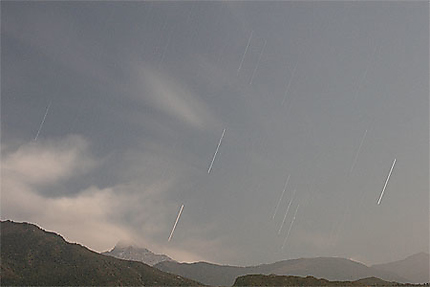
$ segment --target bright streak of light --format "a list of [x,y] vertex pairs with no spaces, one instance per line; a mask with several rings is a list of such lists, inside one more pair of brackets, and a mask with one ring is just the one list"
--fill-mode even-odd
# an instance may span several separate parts
[[394,159],[394,160],[389,173],[386,180],[383,188],[379,198],[377,204],[380,205],[384,192],[389,180],[395,164],[396,163],[396,159]]
[[184,207],[184,204],[182,204],[182,205],[179,212],[173,227],[169,237],[168,240],[169,243],[172,237],[178,222]]
[[251,41],[253,35],[253,31],[251,31],[251,34],[250,34],[246,48],[242,56],[242,57],[239,67],[237,71],[237,73],[238,75],[240,71],[243,63]]
[[280,203],[282,200],[288,184],[290,177],[290,175],[288,175],[288,176],[285,183],[284,188],[282,192],[278,202],[275,208],[274,215],[273,213],[272,220],[274,220],[276,214],[279,207]]
[[37,139],[40,133],[45,121],[51,105],[52,101],[51,101],[47,107],[46,111],[45,112],[44,116],[42,120],[36,135],[34,139],[34,141],[37,141]]
[[298,204],[294,213],[294,215],[289,227],[286,237],[283,244],[281,248],[282,250],[285,246],[287,241],[293,225],[296,218],[296,215],[299,208],[299,204]]
[[217,147],[212,160],[207,172],[209,173],[207,174],[209,174],[211,170],[215,159],[217,154],[222,141],[225,133],[226,129],[224,129],[220,139]]
[[257,62],[255,69],[253,71],[249,85],[250,84],[251,86],[256,72],[257,70],[262,56],[266,45],[267,43],[267,42],[265,39],[264,44],[262,50],[260,52]]
[[369,130],[366,129],[364,134],[362,138],[359,146],[354,159],[352,165],[350,169],[349,174],[351,174],[354,168],[356,163],[362,146],[364,141],[367,134],[367,131]]
[[288,205],[286,212],[284,216],[283,221],[278,232],[278,236],[279,235],[281,234],[281,231],[285,223],[286,218],[289,211],[291,205],[294,199],[296,192],[296,190],[294,190],[293,195]]

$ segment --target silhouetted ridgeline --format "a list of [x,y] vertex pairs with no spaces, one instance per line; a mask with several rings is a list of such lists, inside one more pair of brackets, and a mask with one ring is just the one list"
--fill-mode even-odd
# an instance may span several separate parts
[[59,235],[51,232],[47,232],[32,224],[24,223],[17,223],[10,221],[1,221],[1,285],[62,286],[158,286],[191,286],[202,285],[195,281],[175,275],[165,273],[140,262],[123,260],[99,254],[77,244],[68,243]]
[[403,284],[395,282],[391,282],[385,281],[375,277],[364,278],[359,280],[353,281],[331,281],[324,279],[320,279],[310,276],[305,277],[291,276],[281,276],[271,274],[273,275],[247,275],[239,277],[235,280],[234,286],[418,286],[420,285]]
[[231,286],[237,277],[250,274],[263,274],[267,275],[272,274],[290,276],[312,276],[333,281],[352,281],[369,277],[376,277],[387,281],[408,282],[406,279],[388,271],[374,269],[363,264],[343,258],[322,257],[316,258],[307,258],[293,259],[281,261],[270,264],[264,264],[256,266],[242,267],[234,266],[218,265],[205,262],[189,263],[165,262],[157,263],[154,267],[166,272],[180,275],[203,283],[209,285],[214,285]]
[[[426,253],[417,254],[400,261],[370,267],[347,259],[325,257],[292,259],[269,264],[245,267],[218,265],[205,262],[189,263],[179,263],[175,261],[166,261],[156,264],[154,268],[141,262],[120,259],[100,254],[89,250],[83,246],[66,242],[59,234],[45,231],[33,224],[8,221],[1,221],[1,285],[38,286],[193,286],[205,284],[215,286],[292,286],[410,286],[414,284],[399,284],[414,280],[425,280],[428,271],[425,260],[429,257]],[[131,249],[124,245],[114,252],[119,256],[131,256],[134,260],[170,258],[164,255],[155,255],[147,249],[138,248]],[[399,273],[409,278],[400,277]]]

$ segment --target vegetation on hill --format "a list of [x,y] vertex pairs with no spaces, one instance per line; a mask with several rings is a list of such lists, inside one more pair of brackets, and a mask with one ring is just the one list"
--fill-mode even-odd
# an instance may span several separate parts
[[248,275],[242,276],[237,278],[233,286],[403,286],[403,284],[392,282],[385,281],[374,277],[366,278],[354,281],[331,281],[324,279],[320,279],[310,276],[305,277],[293,276],[282,276],[276,275],[270,274],[272,275]]
[[10,221],[1,221],[1,285],[64,286],[139,286],[147,285],[156,286],[194,286],[203,284],[175,275],[169,274],[153,268],[141,262],[123,260],[93,252],[78,244],[67,243],[61,236],[51,232],[47,232],[32,224],[24,223],[17,223]]

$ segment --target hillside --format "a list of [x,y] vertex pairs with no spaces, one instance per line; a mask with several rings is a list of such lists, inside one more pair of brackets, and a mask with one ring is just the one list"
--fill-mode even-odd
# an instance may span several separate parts
[[402,260],[397,261],[384,264],[373,265],[372,268],[383,271],[392,272],[397,274],[405,278],[412,283],[426,283],[430,282],[429,276],[430,268],[429,264],[430,258],[429,254],[422,252],[417,254],[410,256]]
[[273,275],[248,275],[242,276],[237,278],[233,286],[397,286],[398,284],[394,282],[388,282],[374,277],[366,278],[355,281],[331,281],[324,279],[320,279],[310,276],[305,277],[291,276],[280,276],[271,274]]
[[204,262],[192,263],[162,262],[153,266],[165,272],[176,274],[210,285],[219,285],[228,286],[232,285],[237,277],[250,274],[266,274],[304,276],[313,276],[319,278],[325,278],[328,280],[337,281],[356,280],[368,277],[377,277],[389,281],[406,282],[406,279],[396,275],[387,271],[373,269],[363,264],[343,258],[320,257],[318,258],[304,258],[281,261],[274,263],[248,267],[224,266]]
[[127,260],[139,261],[152,266],[158,263],[165,261],[173,261],[171,258],[163,254],[156,254],[149,250],[145,248],[141,248],[133,245],[129,245],[119,242],[112,250],[105,252],[101,253],[101,254]]
[[188,263],[166,262],[162,262],[153,266],[163,271],[182,276],[193,279],[208,285],[217,286],[231,286],[236,278],[241,275],[248,274],[257,273],[249,270],[245,267],[227,266],[223,266],[215,264],[204,262]]
[[67,286],[140,286],[144,285],[195,286],[200,283],[178,276],[169,274],[160,271],[140,262],[122,260],[93,252],[80,245],[66,242],[60,235],[45,231],[35,225],[27,223],[17,223],[10,221],[1,221],[1,285]]
[[304,258],[288,260],[268,265],[264,270],[268,274],[286,275],[305,276],[313,276],[319,278],[323,278],[334,281],[351,281],[369,277],[377,277],[389,281],[406,282],[405,278],[400,277],[396,274],[387,271],[377,270],[358,262],[343,258],[329,257],[318,257],[316,258]]

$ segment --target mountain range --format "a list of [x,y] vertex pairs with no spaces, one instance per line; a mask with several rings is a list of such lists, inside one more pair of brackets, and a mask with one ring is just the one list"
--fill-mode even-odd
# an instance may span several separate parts
[[[1,285],[64,286],[110,286],[114,285],[141,286],[145,285],[158,286],[195,286],[204,284],[213,286],[250,285],[314,285],[323,284],[352,286],[371,285],[392,285],[396,282],[407,283],[429,283],[429,253],[418,253],[400,261],[369,266],[343,258],[324,257],[291,259],[268,264],[244,267],[212,264],[207,262],[179,263],[165,255],[155,254],[147,249],[134,246],[128,246],[120,243],[105,255],[94,252],[81,245],[67,242],[58,234],[46,231],[33,224],[8,221],[1,221],[1,268],[0,281]],[[145,260],[151,264],[158,261],[153,267],[140,261]],[[127,260],[113,257],[128,257]]]
[[365,278],[353,281],[331,281],[324,279],[319,279],[312,276],[303,277],[295,276],[281,276],[271,274],[273,275],[248,275],[242,276],[237,278],[233,286],[399,286],[400,284],[396,282],[390,282],[382,280],[378,278],[374,277]]
[[135,245],[127,245],[127,243],[120,242],[111,250],[100,254],[111,256],[122,259],[128,260],[139,261],[152,266],[158,263],[166,261],[174,261],[166,255],[162,254],[156,254],[149,250],[145,248],[141,248]]
[[223,266],[204,262],[190,263],[164,262],[154,265],[154,267],[162,271],[180,275],[203,283],[209,285],[216,285],[231,286],[237,277],[252,274],[260,274],[267,275],[271,274],[280,275],[310,276],[335,281],[350,281],[368,277],[377,277],[387,281],[408,282],[407,279],[389,271],[377,270],[360,263],[343,258],[322,257],[316,258],[303,258],[280,261],[276,263],[245,267],[231,266]]
[[[393,281],[405,283],[425,283],[429,282],[429,254],[423,252],[411,256],[403,260],[382,264],[367,266],[361,263],[343,258],[327,257],[291,259],[273,263],[247,267],[220,265],[206,262],[184,263],[177,262],[166,256],[161,258],[169,258],[153,265],[156,268],[165,272],[176,274],[201,282],[208,285],[217,285],[228,286],[232,285],[237,277],[252,274],[267,274],[305,276],[312,276],[334,281],[343,281],[347,280],[351,281],[369,277],[376,277],[388,281]],[[133,246],[122,246],[118,247],[119,243],[113,250],[119,250],[116,254],[119,258],[136,260],[144,254],[149,254],[149,257],[140,261],[146,262],[153,257],[153,253],[146,249]],[[112,253],[103,253],[110,255]]]
[[407,282],[416,283],[426,283],[430,282],[429,278],[430,262],[430,257],[428,253],[421,252],[414,255],[412,255],[402,260],[397,261],[383,264],[372,265],[371,267],[377,270],[386,271],[397,274],[402,277],[407,279]]
[[146,285],[155,286],[183,286],[202,285],[198,282],[176,275],[168,274],[145,264],[141,262],[123,260],[93,252],[82,245],[66,242],[60,235],[43,230],[35,225],[27,223],[17,223],[10,221],[1,221],[1,273],[0,278],[2,286],[12,285],[19,286],[142,286]]

